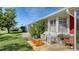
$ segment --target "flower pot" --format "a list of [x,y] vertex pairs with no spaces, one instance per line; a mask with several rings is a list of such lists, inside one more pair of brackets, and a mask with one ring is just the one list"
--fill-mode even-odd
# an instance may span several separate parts
[[65,44],[69,43],[69,39],[68,38],[64,38],[64,44],[67,45]]
[[45,43],[41,40],[39,39],[35,39],[31,41],[33,42],[32,43],[36,46],[40,46],[44,44]]

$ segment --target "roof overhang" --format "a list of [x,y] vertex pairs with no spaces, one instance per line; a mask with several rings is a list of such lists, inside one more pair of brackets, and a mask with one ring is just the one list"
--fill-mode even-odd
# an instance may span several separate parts
[[32,23],[30,24],[33,24],[39,21],[40,20],[45,20],[51,18],[61,17],[65,17],[65,16],[69,15],[73,16],[74,14],[74,10],[78,8],[76,7],[69,7],[67,8],[63,8],[59,10],[48,15],[43,17]]

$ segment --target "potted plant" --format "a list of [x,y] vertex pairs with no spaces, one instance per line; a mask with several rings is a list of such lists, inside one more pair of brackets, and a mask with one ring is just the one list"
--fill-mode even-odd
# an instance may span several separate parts
[[73,48],[74,43],[73,36],[67,35],[65,35],[64,40],[65,47],[66,46],[70,48]]
[[59,34],[58,37],[59,39],[59,43],[62,44],[63,44],[64,36],[64,34]]
[[69,44],[70,40],[69,42],[70,36],[71,35],[64,35],[64,43],[65,45],[69,45]]

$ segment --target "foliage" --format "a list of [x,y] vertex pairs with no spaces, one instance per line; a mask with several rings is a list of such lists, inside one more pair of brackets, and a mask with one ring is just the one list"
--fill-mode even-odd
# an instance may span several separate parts
[[60,38],[60,40],[64,40],[64,34],[60,34],[59,33],[58,38]]
[[2,7],[1,9],[0,7],[0,28],[4,28],[3,27],[7,28],[8,34],[10,32],[10,28],[16,24],[15,19],[16,16],[15,13],[16,15],[15,10],[14,8],[4,8],[4,12]]
[[18,31],[20,29],[17,27],[13,27],[15,28],[11,28],[11,31]]
[[59,33],[58,38],[61,38],[59,39],[64,40],[64,38],[65,38],[69,39],[70,37],[70,35],[60,34]]
[[16,15],[15,14],[15,9],[13,8],[5,8],[4,17],[3,16],[4,20],[4,27],[7,28],[8,34],[10,31],[10,29],[13,25],[14,27],[16,23],[15,20]]
[[2,28],[3,24],[3,17],[2,8],[0,6],[0,30]]
[[30,32],[32,36],[36,38],[40,38],[40,34],[44,33],[44,32],[46,28],[46,26],[45,21],[41,20],[39,21],[34,24],[33,23],[31,27],[30,25],[29,33]]
[[72,36],[68,35],[64,35],[65,36],[63,37],[68,39]]

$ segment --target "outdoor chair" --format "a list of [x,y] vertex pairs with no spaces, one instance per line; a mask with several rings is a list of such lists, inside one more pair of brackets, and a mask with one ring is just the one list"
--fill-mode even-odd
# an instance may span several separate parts
[[57,37],[56,33],[54,33],[50,32],[47,38],[47,41],[50,43],[56,43],[57,41]]
[[41,35],[41,39],[45,41],[47,41],[48,33],[48,31],[46,31],[42,34]]
[[46,41],[47,37],[45,34],[41,34],[41,39],[45,41]]

